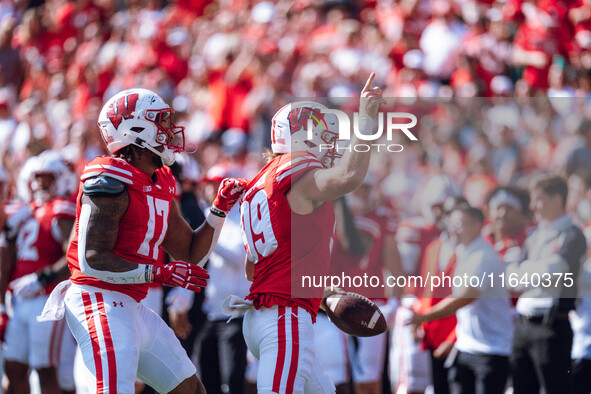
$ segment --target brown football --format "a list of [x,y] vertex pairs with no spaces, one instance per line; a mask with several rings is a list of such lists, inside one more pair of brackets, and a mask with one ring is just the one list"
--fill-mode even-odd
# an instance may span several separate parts
[[385,319],[379,307],[373,302],[364,296],[350,292],[343,294],[335,294],[328,297],[322,301],[325,311],[332,322],[342,331],[353,336],[364,337],[374,336],[383,333],[387,327]]

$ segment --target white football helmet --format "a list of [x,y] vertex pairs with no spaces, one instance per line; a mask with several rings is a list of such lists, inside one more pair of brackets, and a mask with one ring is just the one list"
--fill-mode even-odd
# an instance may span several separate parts
[[[184,152],[185,145],[184,127],[174,125],[172,121],[174,111],[158,94],[146,89],[136,88],[120,92],[107,101],[101,111],[98,121],[102,136],[110,152],[114,154],[120,149],[131,144],[149,150],[160,157],[165,165],[169,166],[173,164],[175,160],[174,152]],[[155,148],[163,147],[162,153]]]
[[[327,168],[332,167],[336,158],[341,157],[336,148],[338,139],[338,120],[335,114],[324,114],[319,111],[327,106],[313,102],[296,102],[284,106],[273,116],[271,133],[273,153],[288,153],[294,151],[307,151],[315,155],[323,164]],[[313,134],[312,138],[308,140],[308,119],[312,120]]]
[[[17,190],[20,199],[27,203],[34,200],[39,206],[57,197],[68,197],[76,191],[78,181],[76,175],[58,152],[54,151],[45,151],[39,155],[28,159],[21,171],[17,183]],[[39,174],[49,174],[53,176],[53,181],[48,188],[44,187],[35,177]]]

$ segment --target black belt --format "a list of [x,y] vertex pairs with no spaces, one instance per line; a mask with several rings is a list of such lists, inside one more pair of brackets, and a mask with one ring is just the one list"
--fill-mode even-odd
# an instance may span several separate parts
[[[522,322],[529,324],[539,324],[537,325],[544,323],[547,318],[546,315],[533,315],[529,316],[520,314],[519,317],[520,318]],[[554,319],[557,320],[568,320],[568,312],[559,312],[555,315]]]

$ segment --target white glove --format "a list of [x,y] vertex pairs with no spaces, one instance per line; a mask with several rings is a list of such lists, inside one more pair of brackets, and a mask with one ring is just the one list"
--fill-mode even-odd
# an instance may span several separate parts
[[17,299],[26,299],[33,298],[40,295],[44,294],[44,290],[43,285],[39,282],[37,273],[32,273],[11,281],[8,287],[12,288],[12,295]]
[[189,311],[193,305],[194,296],[194,292],[190,290],[180,287],[175,287],[170,290],[167,296],[165,301],[168,306],[168,311],[171,312],[185,313]]

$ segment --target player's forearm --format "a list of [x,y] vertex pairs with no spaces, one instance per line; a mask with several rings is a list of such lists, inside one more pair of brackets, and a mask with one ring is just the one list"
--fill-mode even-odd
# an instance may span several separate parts
[[363,142],[355,136],[350,140],[351,151],[347,150],[336,166],[326,170],[321,170],[314,172],[314,182],[317,188],[320,192],[320,196],[308,196],[314,200],[323,200],[321,201],[333,200],[346,194],[358,188],[363,182],[368,171],[371,155],[371,151],[355,151],[354,147]]
[[213,238],[215,230],[211,226],[204,222],[200,227],[193,232],[193,237],[189,254],[187,261],[193,264],[198,264],[208,253],[212,245]]
[[80,269],[83,274],[103,281],[108,283],[119,284],[130,284],[147,283],[151,281],[150,267],[154,264],[139,264],[130,262],[108,251],[103,251],[99,252],[91,250],[84,253],[79,252],[79,259]]
[[373,135],[377,126],[378,112],[380,104],[385,103],[380,89],[376,87],[372,89],[372,84],[375,77],[373,72],[369,78],[360,95],[359,116],[355,119],[357,128],[353,134],[350,143],[352,149],[348,149],[343,156],[341,162],[336,167],[339,172],[338,178],[342,178],[345,186],[349,188],[348,192],[354,190],[360,186],[364,180],[369,166],[371,154],[371,150],[366,151],[362,150],[358,151],[355,147],[366,142],[357,135]]
[[354,147],[362,142],[356,137],[351,140],[351,145],[353,148],[351,152],[347,151],[343,156],[341,162],[339,163],[338,170],[341,174],[338,174],[338,179],[342,179],[343,187],[347,188],[348,192],[357,189],[363,182],[368,170],[371,156],[371,152],[356,152]]
[[127,272],[138,268],[139,264],[130,262],[127,260],[109,251],[104,251],[86,250],[86,264],[89,268],[100,271],[119,272]]
[[223,225],[225,220],[225,216],[220,216],[211,212],[207,212],[206,221],[203,225],[193,232],[193,237],[190,250],[189,262],[203,267],[216,245]]

